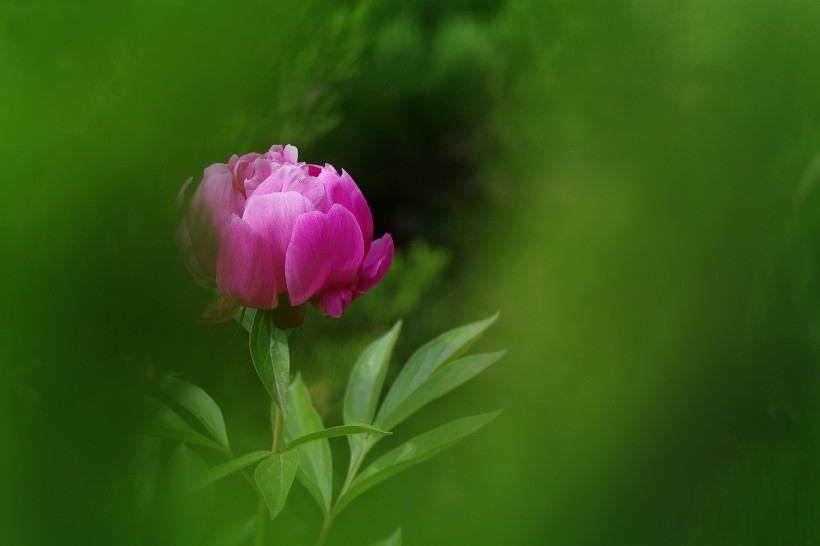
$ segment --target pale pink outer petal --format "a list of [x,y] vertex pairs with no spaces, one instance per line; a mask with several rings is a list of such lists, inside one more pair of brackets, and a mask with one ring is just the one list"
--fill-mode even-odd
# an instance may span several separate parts
[[272,250],[273,269],[279,293],[284,292],[286,288],[285,266],[286,262],[286,253],[291,239],[292,233],[299,217],[315,210],[313,206],[308,199],[296,192],[286,192],[261,195],[256,194],[248,200],[243,215],[243,220],[257,233],[269,243]]
[[241,156],[233,155],[228,162],[228,166],[234,178],[234,186],[236,190],[241,192],[247,197],[245,186],[245,181],[253,176],[254,170],[254,163],[261,154],[253,153],[249,153]]
[[362,263],[359,279],[354,288],[354,299],[369,289],[380,281],[384,276],[392,263],[394,252],[394,244],[390,234],[385,234],[383,237],[373,242],[369,251]]
[[233,176],[225,164],[215,164],[205,169],[203,179],[190,200],[185,219],[191,247],[202,272],[208,277],[213,277],[214,275],[220,237],[232,216],[241,210],[244,199],[242,195],[234,190],[232,182]]
[[244,193],[246,198],[250,198],[264,181],[279,169],[282,164],[271,161],[262,156],[254,160],[253,164],[246,170],[246,177],[243,182]]
[[326,164],[318,178],[323,184],[327,195],[326,210],[335,204],[341,204],[354,215],[360,227],[365,245],[365,252],[368,252],[373,233],[373,223],[371,211],[361,191],[347,172],[343,170],[341,177],[332,165]]
[[212,324],[230,321],[239,311],[240,305],[227,299],[223,295],[217,295],[202,311],[201,318],[205,323]]
[[233,216],[228,226],[223,233],[217,265],[217,280],[220,290],[227,299],[244,306],[260,309],[271,309],[277,304],[277,288],[274,271],[273,253],[270,244],[244,221],[237,216]]
[[282,156],[285,162],[292,163],[297,163],[298,157],[298,149],[294,146],[289,144],[284,147],[283,153],[282,151]]
[[285,267],[287,286],[291,305],[300,305],[321,291],[349,286],[357,274],[364,256],[364,244],[360,227],[353,214],[342,205],[333,205],[326,215],[318,211],[302,215],[296,223],[287,252]]
[[208,275],[203,269],[194,251],[187,225],[187,222],[183,219],[179,226],[176,235],[177,244],[184,260],[187,268],[196,281],[200,284],[206,286],[215,286],[214,278],[215,273],[212,269]]

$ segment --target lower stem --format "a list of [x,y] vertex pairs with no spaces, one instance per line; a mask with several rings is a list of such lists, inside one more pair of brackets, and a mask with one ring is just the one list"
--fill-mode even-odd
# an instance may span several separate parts
[[330,512],[325,518],[319,535],[316,542],[316,546],[323,546],[326,540],[333,522],[335,516],[334,512]]
[[372,444],[366,443],[357,459],[352,462],[345,481],[337,498],[336,503],[331,510],[325,517],[320,533],[314,546],[322,546],[326,540],[332,525],[338,513],[339,501],[348,490],[356,476]]
[[261,493],[259,493],[257,511],[255,523],[255,533],[254,546],[264,546],[264,541],[265,529],[268,515],[267,513],[265,501]]
[[[264,546],[264,541],[265,529],[267,524],[268,514],[265,500],[260,491],[258,497],[258,504],[255,525],[255,535],[254,546]],[[274,403],[275,412],[274,417],[273,430],[272,453],[278,453],[282,426],[282,414],[278,405]]]

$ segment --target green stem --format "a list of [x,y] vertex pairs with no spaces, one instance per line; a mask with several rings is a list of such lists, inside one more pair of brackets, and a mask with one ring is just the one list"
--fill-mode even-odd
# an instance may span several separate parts
[[[247,476],[245,476],[258,492],[258,503],[255,528],[255,546],[262,546],[264,543],[264,538],[268,515],[265,501],[263,496],[254,483]],[[272,453],[278,453],[282,426],[282,421],[283,417],[278,405],[274,404],[275,412],[274,416],[273,431]]]
[[258,502],[255,526],[255,533],[254,546],[264,546],[264,541],[265,529],[268,516],[265,501],[260,491],[258,495]]
[[273,441],[272,448],[272,453],[278,453],[282,422],[282,414],[278,404],[274,403],[275,412],[274,419]]
[[330,529],[338,514],[339,502],[346,493],[352,484],[369,450],[375,442],[371,443],[372,436],[368,435],[361,452],[355,461],[353,461],[349,469],[347,476],[334,505],[330,512],[326,515],[319,535],[316,542],[315,546],[322,546],[328,536]]

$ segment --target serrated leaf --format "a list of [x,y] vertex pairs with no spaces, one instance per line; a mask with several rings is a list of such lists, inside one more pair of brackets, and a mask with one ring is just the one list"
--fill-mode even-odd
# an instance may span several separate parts
[[401,528],[399,527],[393,534],[383,539],[371,544],[371,546],[402,546],[402,537]]
[[414,390],[397,406],[390,412],[384,415],[380,414],[376,424],[384,429],[391,430],[425,405],[449,392],[477,375],[499,360],[507,351],[500,351],[493,353],[480,354],[461,358],[437,370],[423,383]]
[[196,479],[192,485],[192,489],[198,489],[249,466],[271,455],[270,451],[261,450],[249,453],[209,469]]
[[445,365],[464,353],[497,318],[498,313],[489,318],[459,327],[444,333],[416,350],[402,369],[389,391],[378,413],[376,423],[382,422],[415,390],[421,385],[439,368]]
[[255,470],[254,477],[268,507],[271,519],[275,518],[283,509],[289,492],[297,472],[299,458],[296,451],[272,454],[267,458],[262,460]]
[[218,529],[209,535],[202,546],[239,546],[249,538],[253,532],[255,522],[253,518],[230,523]]
[[197,431],[168,406],[156,399],[148,396],[147,403],[152,414],[145,431],[148,435],[175,440],[181,442],[201,445],[221,451],[224,449],[213,441]]
[[317,440],[349,435],[358,435],[371,433],[382,435],[388,435],[393,433],[381,429],[373,425],[361,423],[337,426],[306,434],[294,439],[287,444],[285,451],[293,449],[303,444]]
[[[359,356],[351,371],[344,399],[344,407],[343,416],[345,424],[360,423],[372,423],[376,408],[388,366],[389,359],[402,325],[400,320],[388,332],[365,348]],[[348,437],[351,451],[351,461],[356,461],[362,453],[365,437],[356,435]]]
[[[318,503],[325,514],[329,511],[332,498],[332,457],[329,443],[325,438],[296,446],[294,451],[298,453],[300,461],[297,477]],[[324,425],[312,402],[311,396],[301,376],[297,375],[296,379],[291,385],[288,391],[288,403],[292,410],[288,418],[283,421],[283,439],[286,444],[306,435],[324,430]]]
[[372,487],[403,470],[426,460],[480,429],[496,418],[500,411],[459,419],[422,434],[390,451],[369,465],[353,482],[350,488],[337,500],[336,511],[340,510],[355,498]]
[[164,374],[160,379],[160,385],[173,399],[197,418],[220,445],[229,449],[229,444],[223,416],[219,407],[213,399],[201,388],[193,384],[180,379],[170,374]]
[[251,355],[255,368],[263,384],[274,401],[281,409],[283,416],[287,416],[286,407],[287,390],[290,378],[290,365],[287,333],[275,327],[272,322],[270,312],[257,310],[254,316],[249,338],[249,343]]

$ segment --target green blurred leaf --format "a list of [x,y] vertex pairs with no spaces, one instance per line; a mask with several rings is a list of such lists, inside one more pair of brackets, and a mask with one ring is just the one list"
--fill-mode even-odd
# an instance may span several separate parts
[[322,439],[330,438],[348,435],[358,435],[370,433],[384,435],[392,434],[393,432],[385,431],[373,425],[361,423],[337,426],[324,429],[303,435],[289,442],[285,448],[286,452],[306,443]]
[[249,338],[249,343],[252,360],[259,376],[272,398],[279,406],[284,416],[286,416],[286,399],[288,386],[290,379],[290,365],[287,333],[273,326],[270,312],[257,310],[254,316]]
[[[315,499],[324,513],[329,512],[332,494],[332,456],[329,444],[325,438],[300,445],[294,449],[300,461],[297,477]],[[289,444],[301,437],[324,430],[324,425],[312,402],[310,394],[301,376],[297,375],[296,379],[291,385],[288,391],[289,405],[293,410],[287,419],[283,420],[284,433],[283,440]]]
[[254,475],[255,480],[261,491],[269,510],[271,519],[275,518],[283,509],[297,470],[299,458],[297,451],[272,454],[257,465]]
[[[360,423],[372,423],[391,353],[402,326],[401,321],[397,321],[390,331],[366,347],[359,356],[352,369],[345,394],[343,415],[345,424]],[[351,435],[348,440],[350,445],[351,455],[351,462],[358,460],[363,448],[365,437],[357,435]]]
[[379,416],[378,425],[384,429],[391,430],[425,405],[449,392],[479,374],[502,357],[507,351],[499,351],[499,352],[474,355],[459,359],[436,371],[423,383],[413,391],[392,411],[388,414]]
[[371,546],[402,546],[402,537],[401,528],[399,527],[394,533],[387,537],[383,539],[371,544]]
[[219,407],[213,399],[201,388],[167,373],[160,378],[160,383],[164,390],[177,402],[194,415],[223,447],[228,448],[229,444],[223,416]]
[[173,450],[161,476],[159,493],[157,500],[156,515],[159,535],[153,543],[166,544],[200,544],[206,532],[214,502],[214,491],[212,485],[193,492],[191,485],[196,478],[207,470],[207,466],[199,455],[184,443]]
[[153,436],[210,447],[223,452],[222,447],[193,428],[181,417],[165,404],[152,397],[148,397],[147,404],[152,414],[146,428],[146,433]]
[[424,461],[456,443],[467,436],[477,431],[495,419],[499,415],[499,411],[459,419],[422,434],[386,453],[366,468],[353,482],[350,488],[338,499],[336,509],[340,510],[355,498],[372,487],[401,471],[409,467]]
[[392,419],[392,415],[403,402],[439,368],[463,354],[497,318],[498,313],[489,318],[459,327],[444,333],[416,350],[402,369],[387,395],[377,415],[376,423],[383,423]]
[[261,450],[246,454],[222,464],[210,468],[194,481],[192,488],[198,489],[240,470],[270,455],[270,451]]
[[235,316],[235,320],[239,323],[241,327],[250,333],[256,314],[256,309],[245,307],[243,307],[240,312]]
[[205,540],[202,546],[240,546],[244,541],[250,537],[254,529],[254,518],[250,518],[245,520],[227,524],[211,533]]

